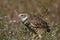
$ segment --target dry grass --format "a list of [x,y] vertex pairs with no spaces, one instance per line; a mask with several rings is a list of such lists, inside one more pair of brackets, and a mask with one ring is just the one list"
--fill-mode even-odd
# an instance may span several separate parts
[[47,33],[47,31],[41,40],[60,40],[60,0],[0,0],[0,40],[24,40],[25,37],[27,40],[31,40],[32,35],[31,35],[29,31],[25,30],[26,27],[21,23],[20,23],[18,19],[18,15],[20,12],[24,12],[28,13],[32,12],[36,15],[40,17],[46,21],[50,27],[51,31],[50,33]]

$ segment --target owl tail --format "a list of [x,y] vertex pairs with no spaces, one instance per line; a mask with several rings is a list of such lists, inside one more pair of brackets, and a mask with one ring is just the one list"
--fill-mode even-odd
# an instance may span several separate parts
[[47,31],[48,32],[52,31],[48,28]]
[[48,25],[47,27],[47,32],[50,32],[51,30]]

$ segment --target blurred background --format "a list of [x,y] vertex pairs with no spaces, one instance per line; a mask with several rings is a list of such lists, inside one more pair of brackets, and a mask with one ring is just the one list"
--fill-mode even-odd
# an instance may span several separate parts
[[26,13],[31,13],[32,12],[36,15],[40,17],[45,21],[47,22],[50,27],[51,31],[50,33],[47,33],[47,31],[41,40],[60,40],[60,0],[0,0],[0,40],[32,40],[32,33],[28,30],[26,29],[26,25],[25,27],[21,22],[19,22],[18,16],[21,12]]

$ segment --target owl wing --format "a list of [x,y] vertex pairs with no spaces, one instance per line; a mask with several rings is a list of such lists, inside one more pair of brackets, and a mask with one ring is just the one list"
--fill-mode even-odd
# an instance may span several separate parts
[[35,17],[29,21],[34,25],[35,28],[47,28],[48,26],[46,22],[40,18],[36,17]]

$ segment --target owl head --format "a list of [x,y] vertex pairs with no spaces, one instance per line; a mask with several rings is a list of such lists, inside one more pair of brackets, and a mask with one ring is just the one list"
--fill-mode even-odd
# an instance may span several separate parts
[[25,13],[26,14],[20,13],[18,16],[20,21],[24,22],[27,18],[28,20],[29,15]]

